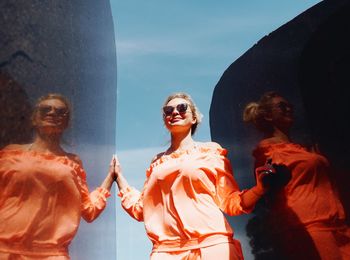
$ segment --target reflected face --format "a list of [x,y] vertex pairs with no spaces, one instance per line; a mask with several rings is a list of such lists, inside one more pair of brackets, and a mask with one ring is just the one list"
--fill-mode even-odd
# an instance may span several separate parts
[[173,133],[191,130],[192,125],[196,123],[196,119],[193,116],[189,102],[184,99],[180,98],[174,98],[167,103],[163,108],[163,117],[165,125],[170,132]]
[[37,109],[35,114],[33,118],[33,124],[35,128],[43,132],[52,133],[61,133],[68,127],[69,119],[69,109],[64,102],[58,99],[48,99],[42,101],[37,105]]
[[274,97],[272,100],[271,117],[271,121],[275,126],[286,129],[285,128],[289,129],[292,125],[294,121],[293,107],[287,100],[282,97]]

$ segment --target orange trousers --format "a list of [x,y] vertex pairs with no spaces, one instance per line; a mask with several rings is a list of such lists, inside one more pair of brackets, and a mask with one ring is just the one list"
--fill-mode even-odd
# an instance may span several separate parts
[[66,256],[31,256],[18,254],[10,253],[0,252],[0,260],[69,260],[70,258]]
[[222,260],[243,260],[243,256],[242,253],[241,248],[237,248],[234,244],[230,243],[222,243],[216,245],[205,247],[187,250],[183,251],[161,252],[152,252],[151,257],[150,255],[150,260],[211,260],[215,259]]

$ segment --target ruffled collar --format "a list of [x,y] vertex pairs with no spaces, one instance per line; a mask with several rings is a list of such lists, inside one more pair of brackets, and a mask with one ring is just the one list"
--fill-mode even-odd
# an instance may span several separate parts
[[1,157],[24,156],[36,158],[49,161],[53,161],[62,163],[71,167],[79,170],[79,172],[83,170],[80,164],[75,161],[67,156],[68,155],[63,155],[61,156],[50,153],[46,153],[37,151],[21,149],[2,149],[4,150],[0,150],[0,157]]
[[176,160],[186,155],[191,155],[196,153],[201,154],[215,153],[219,155],[224,155],[224,157],[227,153],[227,150],[220,147],[214,146],[212,142],[207,143],[195,142],[193,146],[189,148],[176,151],[166,155],[166,151],[163,152],[158,154],[153,160],[150,166],[147,170],[146,173],[147,177],[149,176],[152,171],[153,168],[167,161],[172,160]]
[[168,150],[164,151],[165,152],[160,153],[160,157],[163,158],[178,158],[185,154],[189,154],[192,153],[198,149],[198,143],[196,142],[194,142],[193,145],[185,149],[179,149],[168,154],[167,153]]

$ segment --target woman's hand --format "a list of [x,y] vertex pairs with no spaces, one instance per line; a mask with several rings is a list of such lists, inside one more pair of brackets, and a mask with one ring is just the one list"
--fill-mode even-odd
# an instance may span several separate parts
[[108,170],[110,177],[111,175],[114,181],[115,179],[115,168],[116,160],[115,155],[113,155],[109,165],[109,172]]
[[118,159],[117,155],[113,155],[111,163],[113,163],[113,169],[114,181],[118,181],[116,180],[122,175],[121,170],[120,163]]
[[113,155],[111,162],[110,169],[111,170],[112,168],[113,172],[113,178],[115,182],[116,182],[119,189],[120,190],[127,188],[129,186],[128,183],[124,177],[123,177],[119,160],[118,159],[117,155]]
[[256,185],[241,195],[242,201],[242,206],[247,210],[252,210],[258,200],[266,193],[269,188],[269,184],[265,181],[268,176],[274,175],[276,171],[275,170],[270,164],[266,164],[266,165],[259,167],[258,166],[255,170],[256,181]]
[[266,164],[263,166],[258,167],[255,169],[256,183],[256,192],[257,192],[262,195],[266,193],[266,192],[270,187],[269,183],[269,179],[271,179],[271,175],[272,176],[276,174],[276,171],[274,167],[270,164]]
[[109,192],[110,190],[112,185],[116,178],[115,176],[116,160],[115,155],[113,155],[109,165],[108,173],[101,185],[101,187],[106,188]]

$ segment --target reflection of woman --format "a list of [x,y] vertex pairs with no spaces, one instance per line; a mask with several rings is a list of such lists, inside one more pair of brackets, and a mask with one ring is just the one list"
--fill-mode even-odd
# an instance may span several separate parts
[[78,156],[65,152],[60,145],[61,136],[68,125],[71,113],[68,102],[63,96],[56,94],[50,94],[39,99],[34,109],[32,120],[35,131],[34,143],[23,145],[9,145],[0,152],[0,259],[43,259],[58,260],[69,259],[68,252],[68,246],[77,232],[81,216],[88,222],[94,221],[105,207],[107,198],[113,181],[113,171],[111,170],[100,187],[91,193],[88,191],[85,174]]
[[319,154],[308,151],[301,146],[290,141],[288,132],[293,122],[293,108],[285,99],[274,92],[267,92],[257,103],[253,102],[247,105],[244,112],[244,120],[253,123],[265,136],[254,152],[256,160],[256,165],[263,165],[269,157],[273,163],[286,165],[291,173],[291,178],[287,185],[268,197],[269,212],[264,221],[270,234],[263,236],[274,238],[274,249],[285,259],[314,259],[319,257],[323,259],[350,259],[350,231],[344,223],[344,212],[336,194],[333,190],[328,176],[329,172],[329,164],[325,157]]
[[264,191],[260,178],[261,174],[258,174],[258,185],[245,192],[240,191],[232,175],[230,163],[226,157],[226,151],[215,143],[205,143],[195,142],[191,136],[195,131],[201,118],[199,112],[190,97],[184,93],[177,93],[168,97],[163,108],[163,115],[164,123],[171,135],[171,145],[166,151],[157,155],[154,159],[146,173],[146,180],[141,193],[129,186],[119,170],[117,174],[117,181],[124,209],[134,218],[139,221],[144,221],[147,233],[153,244],[151,259],[237,259],[243,258],[239,241],[233,239],[233,232],[222,211],[230,215],[237,215],[251,210]]

